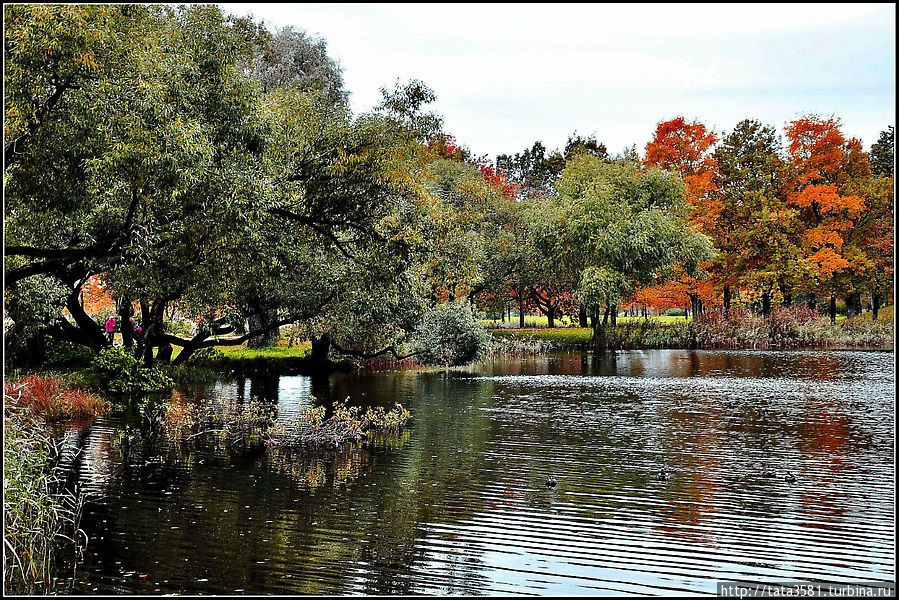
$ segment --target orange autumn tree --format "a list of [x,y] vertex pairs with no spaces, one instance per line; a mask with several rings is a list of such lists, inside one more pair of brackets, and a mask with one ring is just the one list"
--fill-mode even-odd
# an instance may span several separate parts
[[87,279],[81,288],[81,300],[86,313],[93,316],[116,312],[116,303],[114,298],[106,283],[101,275],[94,275]]
[[865,265],[864,250],[856,245],[847,242],[856,223],[866,209],[864,196],[854,181],[870,175],[870,166],[858,140],[844,138],[839,119],[809,115],[793,121],[787,126],[788,154],[797,184],[795,190],[788,198],[789,202],[798,208],[803,228],[800,239],[806,270],[806,287],[810,293],[830,296],[831,321],[835,321],[836,295],[854,292],[852,281],[861,275]]
[[[653,139],[647,144],[643,166],[654,166],[679,173],[685,182],[690,224],[702,233],[711,234],[720,207],[713,195],[716,166],[715,160],[710,151],[718,139],[716,134],[699,121],[687,122],[683,116],[657,124]],[[705,273],[698,278],[690,274],[694,266],[682,264],[676,266],[676,275],[657,289],[642,293],[641,297],[657,309],[684,305],[689,299],[694,315],[702,314],[704,304],[715,302],[715,292],[711,281]]]

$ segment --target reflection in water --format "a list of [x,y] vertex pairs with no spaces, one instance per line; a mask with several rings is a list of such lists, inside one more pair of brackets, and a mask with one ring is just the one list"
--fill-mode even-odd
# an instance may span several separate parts
[[[354,373],[315,378],[297,376],[244,378],[177,392],[165,404],[142,403],[103,418],[86,435],[83,453],[72,467],[91,496],[82,525],[92,538],[76,576],[75,592],[390,594],[413,593],[474,594],[656,594],[714,592],[716,580],[825,581],[891,580],[895,578],[892,354],[857,352],[748,352],[630,351],[601,354],[576,353],[508,359],[455,371]],[[352,404],[410,407],[414,420],[402,436],[385,436],[337,450],[314,453],[229,444],[214,435],[176,441],[171,423],[189,419],[199,405],[239,411],[255,399],[286,420],[316,400],[326,403],[349,397]],[[761,477],[765,469],[798,474],[796,483]],[[663,463],[678,470],[670,481],[658,481],[656,474]],[[542,482],[553,474],[559,485],[550,491]]]

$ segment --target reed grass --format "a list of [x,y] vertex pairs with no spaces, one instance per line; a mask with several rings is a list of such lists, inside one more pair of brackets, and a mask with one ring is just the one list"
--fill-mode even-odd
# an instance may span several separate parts
[[49,422],[54,422],[75,417],[97,417],[108,409],[109,403],[97,396],[80,389],[72,389],[58,376],[50,376],[29,375],[17,381],[5,383],[5,396],[7,401],[15,406],[28,410]]

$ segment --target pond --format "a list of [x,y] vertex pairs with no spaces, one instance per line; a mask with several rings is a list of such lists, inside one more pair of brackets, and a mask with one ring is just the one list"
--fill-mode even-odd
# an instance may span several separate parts
[[[171,403],[241,405],[256,397],[286,419],[311,402],[350,398],[350,404],[391,406],[398,400],[414,417],[405,432],[334,450],[297,454],[274,448],[234,448],[201,439],[185,446],[146,433],[148,404],[128,406],[97,421],[90,429],[70,434],[72,446],[83,449],[71,463],[72,479],[88,496],[81,525],[90,541],[77,564],[60,564],[73,593],[316,594],[577,594],[599,595],[715,593],[717,580],[778,582],[817,581],[852,583],[895,580],[893,353],[858,351],[708,351],[654,350],[507,358],[461,370],[360,372],[323,377],[263,376],[226,380],[173,393]],[[677,470],[668,482],[656,477],[664,463]],[[782,479],[787,470],[796,475],[793,484]],[[557,479],[554,489],[544,485],[548,475]]]

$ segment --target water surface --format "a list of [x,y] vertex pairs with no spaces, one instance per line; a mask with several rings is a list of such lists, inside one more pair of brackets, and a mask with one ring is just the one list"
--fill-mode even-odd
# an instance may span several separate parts
[[[170,443],[146,402],[106,416],[81,435],[84,450],[73,464],[73,477],[90,496],[81,525],[91,539],[74,573],[73,593],[440,594],[714,594],[716,580],[852,582],[895,579],[893,353],[853,351],[712,351],[652,350],[505,359],[459,371],[354,373],[315,378],[296,376],[243,378],[175,392],[172,404],[210,403],[232,410],[257,397],[287,420],[309,403],[349,397],[352,404],[389,406],[400,401],[414,417],[405,433],[315,454],[217,444],[200,438],[187,445]],[[797,475],[796,483],[761,477],[765,468]],[[662,463],[678,470],[670,482],[656,480]],[[555,490],[543,485],[548,474],[558,479]]]

